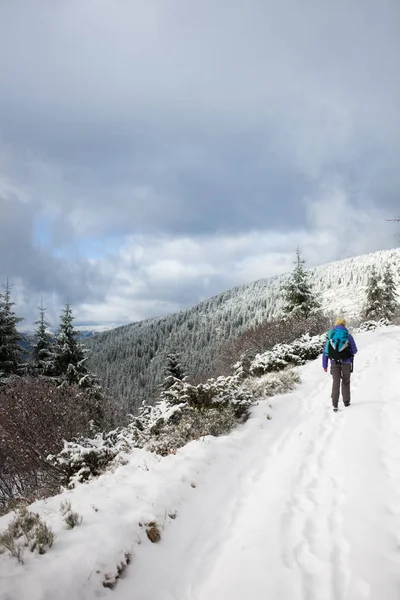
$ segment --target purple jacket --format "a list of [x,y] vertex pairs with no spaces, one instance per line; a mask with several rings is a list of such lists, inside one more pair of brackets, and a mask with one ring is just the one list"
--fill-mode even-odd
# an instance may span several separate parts
[[[323,349],[322,364],[324,369],[327,369],[329,359],[327,353],[327,345],[325,342]],[[355,342],[354,339],[350,333],[348,335],[349,343],[351,350],[352,354],[354,355],[356,354],[358,350]],[[337,325],[332,329],[343,329],[347,330],[345,326],[341,325]],[[350,363],[352,359],[345,359],[341,362],[346,363]],[[331,364],[335,362],[336,361],[330,360]]]

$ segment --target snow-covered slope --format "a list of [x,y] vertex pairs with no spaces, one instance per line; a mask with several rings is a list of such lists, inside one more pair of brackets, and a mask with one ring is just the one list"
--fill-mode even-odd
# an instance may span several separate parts
[[[160,459],[137,450],[126,465],[64,495],[33,506],[53,528],[58,536],[52,549],[44,556],[27,555],[25,566],[4,555],[0,556],[0,600],[88,600],[111,597],[117,600],[297,600],[399,600],[400,581],[400,328],[391,327],[358,335],[358,350],[352,382],[352,405],[334,415],[330,406],[330,376],[322,371],[319,359],[299,369],[303,380],[295,392],[262,402],[254,409],[252,419],[232,434],[219,439],[209,438],[192,443],[172,456]],[[70,532],[65,528],[58,510],[61,499],[68,497],[84,518],[82,524]],[[132,552],[132,561],[112,592],[101,585],[107,572],[114,573],[125,552]],[[162,525],[162,540],[152,545],[139,524],[154,520]],[[9,517],[0,518],[0,529],[5,526]]]
[[[196,306],[180,313],[124,326],[89,338],[88,344],[92,351],[91,366],[108,388],[134,413],[143,398],[153,398],[157,393],[163,374],[166,349],[181,352],[181,360],[189,375],[197,379],[204,379],[215,374],[221,346],[225,341],[234,338],[251,327],[279,314],[282,306],[280,287],[289,274],[261,280],[237,287],[202,302]],[[400,293],[400,248],[389,250],[351,258],[310,269],[310,279],[324,309],[335,314],[344,314],[348,319],[359,312],[365,300],[365,291],[370,269],[374,265],[380,273],[386,264],[391,264]]]
[[362,308],[365,301],[365,291],[372,266],[374,266],[379,274],[383,273],[384,268],[388,264],[392,266],[398,290],[400,293],[400,247],[389,250],[376,252],[361,256],[350,258],[310,269],[310,276],[316,290],[321,296],[323,308],[338,313],[342,313],[350,316],[358,314]]

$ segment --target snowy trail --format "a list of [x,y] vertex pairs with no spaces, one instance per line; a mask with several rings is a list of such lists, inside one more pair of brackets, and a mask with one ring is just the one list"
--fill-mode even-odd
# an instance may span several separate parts
[[[27,554],[24,566],[0,553],[0,600],[92,600],[106,598],[117,600],[312,600],[400,600],[400,327],[390,327],[356,336],[359,350],[352,379],[352,406],[333,413],[330,404],[331,376],[322,372],[320,359],[301,368],[302,382],[293,393],[275,397],[256,406],[249,421],[228,436],[195,441],[163,460],[144,450],[135,450],[124,464],[89,483],[32,505],[56,533],[56,543],[45,556]],[[82,525],[68,532],[59,514],[60,501],[68,499],[83,518]],[[127,551],[132,553],[133,560],[113,590],[103,588],[104,574],[113,573]],[[160,543],[151,544],[140,524],[155,520],[163,527]],[[10,515],[0,518],[0,532],[9,521]],[[167,516],[177,511],[176,520]]]
[[267,600],[398,600],[400,592],[400,334],[395,328],[361,336],[359,340],[360,351],[352,381],[352,406],[334,414],[329,407],[330,377],[322,373],[319,361],[303,368],[303,382],[296,392],[274,400],[273,423],[266,421],[266,406],[258,407],[251,422],[231,437],[229,451],[218,456],[196,484],[193,496],[181,507],[176,523],[167,530],[159,546],[142,548],[136,558],[134,568],[120,583],[114,595],[119,600],[241,600],[245,597]]

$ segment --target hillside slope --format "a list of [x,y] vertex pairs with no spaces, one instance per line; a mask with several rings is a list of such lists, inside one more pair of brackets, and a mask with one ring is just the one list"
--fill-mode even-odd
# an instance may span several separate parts
[[[398,600],[400,585],[400,399],[400,328],[390,327],[357,336],[359,350],[352,382],[352,405],[334,415],[329,404],[330,376],[323,373],[319,359],[299,369],[304,382],[292,393],[261,402],[252,412],[252,418],[229,436],[198,441],[161,460],[141,450],[135,451],[126,465],[70,492],[33,506],[56,531],[56,542],[48,554],[40,557],[28,554],[25,566],[0,554],[0,600],[89,600],[112,597],[117,600],[242,600],[246,597],[257,600]],[[70,532],[63,525],[58,511],[61,500],[67,498],[83,517],[82,525]],[[112,592],[102,586],[106,573],[114,573],[125,552],[132,552],[132,561]],[[162,526],[162,540],[151,545],[139,523],[157,520]],[[1,531],[10,517],[0,518]]]
[[[131,411],[135,411],[143,399],[149,400],[153,397],[160,382],[166,351],[172,350],[180,352],[189,375],[205,378],[214,374],[221,344],[226,340],[233,338],[248,328],[280,313],[281,309],[280,286],[287,278],[286,274],[234,288],[207,300],[188,310],[161,318],[157,318],[121,327],[96,335],[87,342],[92,352],[91,366],[104,382]],[[366,284],[371,266],[375,265],[380,272],[387,263],[392,264],[400,290],[400,248],[356,257],[310,269],[310,279],[322,301],[323,308],[351,316],[359,311],[364,301]]]

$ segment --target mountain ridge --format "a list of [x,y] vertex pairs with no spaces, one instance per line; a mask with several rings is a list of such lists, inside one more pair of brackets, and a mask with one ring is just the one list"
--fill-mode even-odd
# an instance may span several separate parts
[[[150,400],[156,396],[161,380],[166,351],[180,352],[183,365],[192,378],[205,378],[214,374],[221,346],[226,341],[234,338],[247,329],[264,321],[279,315],[282,309],[280,286],[291,276],[289,272],[237,286],[200,302],[193,307],[164,317],[153,317],[144,321],[121,326],[89,337],[86,342],[91,350],[90,365],[103,382],[121,400],[128,410],[135,411],[143,400]],[[382,272],[386,264],[391,264],[394,270],[396,286],[400,292],[400,248],[394,248],[332,262],[307,269],[316,294],[320,296],[322,309],[331,312],[344,314],[350,319],[356,316],[363,305],[370,267],[375,266],[378,272]]]

